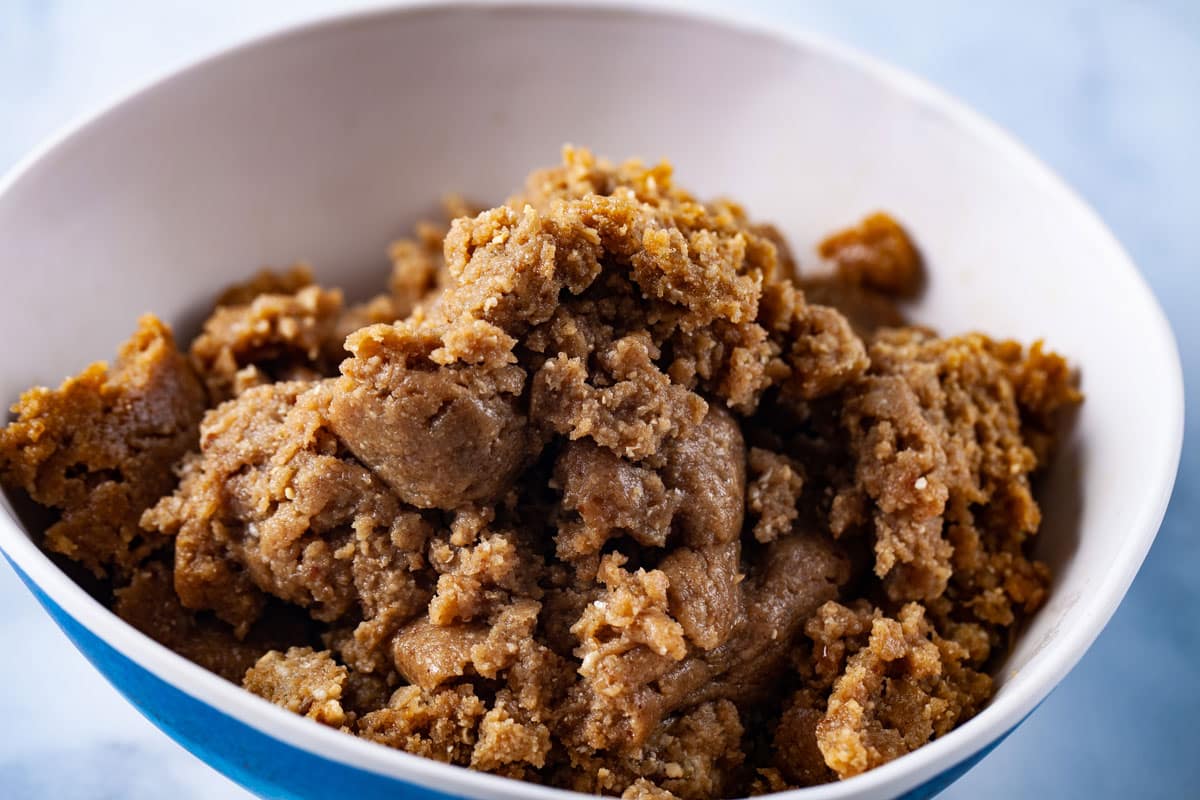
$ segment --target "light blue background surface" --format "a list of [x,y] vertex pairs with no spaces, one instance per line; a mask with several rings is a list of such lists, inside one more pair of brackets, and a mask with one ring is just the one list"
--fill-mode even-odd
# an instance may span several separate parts
[[[1138,262],[1170,316],[1180,344],[1189,398],[1200,396],[1200,40],[1200,2],[1160,3],[937,3],[754,2],[738,4],[747,14],[827,33],[928,78],[1014,133],[1095,206]],[[1051,798],[1200,797],[1200,577],[1200,497],[1200,453],[1194,445],[1200,412],[1191,410],[1178,484],[1161,533],[1125,602],[1086,658],[1029,721],[944,796],[948,800],[1041,796]],[[5,564],[0,572],[0,797],[169,799],[173,800],[246,798],[242,792],[152,728],[99,677],[52,624]],[[136,2],[0,0],[0,170],[5,170],[53,130],[149,76],[251,34],[338,7],[319,0]]]

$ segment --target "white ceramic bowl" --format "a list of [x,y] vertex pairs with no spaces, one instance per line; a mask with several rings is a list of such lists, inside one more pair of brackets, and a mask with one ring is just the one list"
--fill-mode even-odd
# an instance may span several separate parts
[[[1029,714],[1081,657],[1119,603],[1154,538],[1170,492],[1182,439],[1182,383],[1173,337],[1156,302],[1121,248],[1093,213],[1052,174],[994,126],[915,79],[833,43],[685,13],[612,8],[440,5],[346,16],[273,35],[218,55],[142,90],[42,149],[0,184],[0,257],[5,287],[0,297],[0,399],[12,400],[31,383],[55,383],[93,359],[108,357],[142,311],[153,310],[188,332],[215,289],[262,265],[311,259],[323,280],[355,288],[382,281],[385,243],[427,213],[447,189],[483,200],[499,200],[531,167],[554,162],[564,141],[585,145],[611,157],[672,158],[682,185],[741,199],[756,218],[778,223],[803,259],[821,235],[876,208],[891,210],[908,226],[927,258],[932,278],[916,316],[948,333],[974,329],[1029,341],[1042,337],[1080,366],[1086,399],[1073,434],[1042,490],[1045,520],[1038,547],[1056,572],[1052,593],[1001,670],[995,701],[961,728],[906,757],[850,781],[798,792],[804,799],[926,797],[962,772]],[[55,569],[7,509],[0,517],[0,546],[55,618],[114,684],[164,729],[235,779],[269,796],[317,796],[354,787],[359,796],[565,797],[565,793],[437,764],[337,733],[275,708],[176,656],[121,622]]]

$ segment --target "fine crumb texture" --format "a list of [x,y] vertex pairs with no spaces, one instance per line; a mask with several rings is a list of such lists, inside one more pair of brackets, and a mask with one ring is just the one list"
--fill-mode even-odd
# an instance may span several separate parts
[[340,727],[348,720],[340,701],[348,670],[335,662],[328,651],[315,652],[311,647],[291,647],[284,653],[274,650],[263,655],[245,674],[242,684],[245,689],[291,711],[332,727]]
[[0,478],[51,513],[41,545],[80,567],[90,589],[140,632],[290,712],[390,748],[507,777],[630,800],[706,800],[775,792],[854,776],[917,749],[978,713],[994,692],[991,677],[1022,622],[1045,602],[1051,574],[1030,552],[1042,520],[1034,489],[1081,397],[1069,364],[1047,349],[970,333],[944,336],[908,322],[904,309],[928,280],[918,249],[896,220],[879,212],[819,243],[820,267],[803,273],[780,233],[730,200],[700,201],[676,185],[669,165],[612,164],[567,147],[561,165],[533,172],[519,192],[490,210],[448,199],[445,221],[424,223],[386,250],[390,269],[373,297],[349,303],[305,266],[259,273],[222,293],[184,355],[164,325],[148,315],[111,367],[97,363],[57,388],[27,391],[0,437]]
[[248,293],[251,286],[267,290],[243,304],[218,305],[191,347],[191,359],[198,373],[204,377],[210,399],[214,404],[239,394],[247,388],[278,380],[317,378],[332,371],[333,367],[325,358],[326,344],[334,332],[343,304],[341,292],[309,285],[287,294],[271,292],[275,288],[265,276],[261,275],[239,291],[227,292],[223,299]]
[[969,649],[958,642],[942,638],[925,619],[923,607],[913,602],[902,606],[895,620],[875,612],[865,639],[847,660],[828,697],[826,713],[815,726],[815,739],[827,765],[842,778],[849,777],[891,760],[952,729],[960,721],[973,715],[992,692],[991,678],[964,665],[970,658]]

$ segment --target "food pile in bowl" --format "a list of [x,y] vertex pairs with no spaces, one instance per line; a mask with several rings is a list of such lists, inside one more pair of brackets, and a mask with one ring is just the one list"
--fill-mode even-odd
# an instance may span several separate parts
[[561,166],[533,172],[517,195],[481,214],[454,200],[448,225],[427,224],[392,246],[388,291],[354,306],[303,268],[261,273],[223,293],[185,354],[163,322],[145,315],[113,365],[94,364],[56,389],[30,389],[0,436],[0,469],[6,485],[55,512],[41,544],[123,619],[178,653],[281,706],[353,735],[438,760],[558,787],[638,798],[722,798],[851,777],[911,751],[973,716],[994,692],[989,670],[1007,651],[1015,628],[1045,601],[1050,571],[1028,553],[1041,519],[1030,481],[1052,458],[1066,412],[1081,401],[1067,362],[1044,349],[971,333],[947,338],[907,321],[901,308],[925,281],[918,250],[895,220],[878,213],[822,242],[823,272],[801,271],[777,232],[729,201],[700,202],[674,184],[669,165],[610,164],[568,147]]

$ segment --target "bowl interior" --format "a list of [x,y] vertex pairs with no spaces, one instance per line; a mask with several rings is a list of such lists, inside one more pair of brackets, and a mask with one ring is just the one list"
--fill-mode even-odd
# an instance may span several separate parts
[[1002,696],[1026,677],[1022,670],[1069,629],[1091,631],[1060,671],[1066,670],[1108,616],[1149,544],[1163,490],[1164,465],[1178,453],[1177,361],[1156,305],[1113,241],[1085,208],[1006,141],[901,77],[822,47],[698,20],[614,9],[425,9],[357,17],[244,47],[152,87],[52,148],[0,194],[0,258],[7,287],[0,295],[0,395],[7,403],[32,383],[55,384],[93,359],[108,358],[142,311],[154,311],[189,333],[216,289],[262,266],[309,260],[322,280],[361,293],[384,282],[386,242],[435,210],[440,195],[453,190],[485,203],[502,199],[531,167],[555,163],[562,143],[576,143],[613,158],[672,159],[679,182],[703,196],[727,195],[744,202],[754,218],[778,224],[806,264],[820,236],[877,208],[891,211],[909,228],[926,257],[932,279],[913,316],[947,333],[974,330],[1029,341],[1041,338],[1079,365],[1088,402],[1040,494],[1046,516],[1038,547],[1057,575],[1049,604],[1031,623],[1001,673]]

